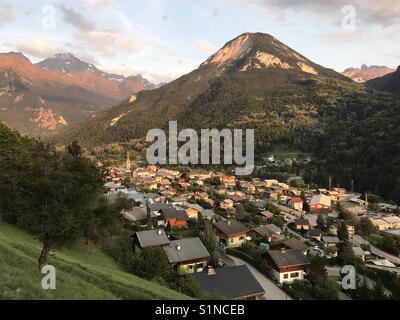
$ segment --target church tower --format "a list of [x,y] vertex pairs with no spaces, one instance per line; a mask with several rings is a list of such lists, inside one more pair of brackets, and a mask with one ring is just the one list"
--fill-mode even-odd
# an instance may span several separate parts
[[126,168],[127,170],[131,170],[131,162],[130,157],[130,153],[128,150],[127,155],[126,164]]

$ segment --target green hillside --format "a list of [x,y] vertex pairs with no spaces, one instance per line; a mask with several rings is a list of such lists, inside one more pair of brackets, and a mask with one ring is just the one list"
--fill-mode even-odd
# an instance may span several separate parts
[[187,297],[160,285],[145,280],[124,272],[113,260],[102,253],[95,247],[83,245],[58,250],[51,254],[48,263],[56,268],[57,274],[56,290],[42,290],[41,285],[41,280],[43,276],[39,271],[37,265],[37,258],[41,249],[41,244],[30,235],[13,226],[0,222],[0,299],[103,299],[187,299]]

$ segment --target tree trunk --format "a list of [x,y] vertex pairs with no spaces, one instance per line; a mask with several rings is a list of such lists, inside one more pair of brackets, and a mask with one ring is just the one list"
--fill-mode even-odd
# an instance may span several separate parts
[[52,247],[49,240],[44,240],[43,243],[43,247],[40,255],[38,260],[39,270],[42,270],[43,266],[45,266],[47,263],[47,258],[50,251]]

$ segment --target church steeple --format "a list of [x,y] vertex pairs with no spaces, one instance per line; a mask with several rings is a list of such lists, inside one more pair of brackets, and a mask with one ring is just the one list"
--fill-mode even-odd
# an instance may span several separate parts
[[131,170],[131,164],[132,166],[130,158],[130,153],[131,152],[127,151],[126,167],[127,170]]

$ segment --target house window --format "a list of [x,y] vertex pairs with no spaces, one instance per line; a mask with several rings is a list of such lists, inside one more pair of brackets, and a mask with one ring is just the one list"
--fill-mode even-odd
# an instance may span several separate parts
[[203,268],[203,263],[199,263],[197,264],[196,265],[196,270],[200,270],[200,272]]
[[291,276],[291,278],[298,278],[299,276],[299,272],[295,272],[297,273],[292,273]]
[[284,279],[288,279],[289,278],[289,274],[284,274]]
[[234,239],[232,239],[231,238],[230,243],[234,243]]
[[246,238],[243,236],[241,236],[240,239],[242,241]]

